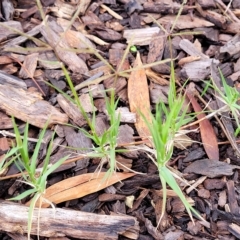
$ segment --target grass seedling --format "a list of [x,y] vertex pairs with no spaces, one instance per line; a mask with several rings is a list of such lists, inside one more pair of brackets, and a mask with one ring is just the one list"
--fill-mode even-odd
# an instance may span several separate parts
[[[38,200],[43,201],[49,201],[43,198],[45,192],[47,181],[47,177],[65,161],[68,157],[61,158],[59,161],[52,165],[49,165],[49,162],[53,143],[54,133],[51,140],[45,157],[43,161],[43,166],[41,169],[41,171],[37,170],[38,160],[38,156],[41,144],[47,127],[47,122],[45,128],[41,132],[33,153],[31,157],[29,156],[28,145],[28,130],[29,126],[27,123],[24,132],[24,136],[22,140],[20,133],[13,118],[14,129],[16,137],[16,145],[12,149],[6,156],[7,158],[12,157],[12,161],[14,161],[16,165],[22,173],[23,180],[22,182],[30,186],[30,189],[9,200],[16,200],[18,201],[30,196],[32,197],[29,209],[28,224],[28,239],[30,239],[30,235],[33,215],[33,211]],[[24,170],[27,173],[23,173]]]
[[240,105],[239,107],[240,94],[236,88],[228,85],[222,73],[219,68],[219,70],[223,86],[223,91],[222,91],[215,85],[214,84],[214,89],[218,92],[220,96],[219,98],[225,105],[222,110],[229,111],[230,111],[232,115],[235,120],[237,125],[237,129],[235,131],[235,135],[236,137],[239,133],[240,132],[239,115]]
[[193,119],[187,115],[187,108],[184,109],[183,104],[184,100],[184,96],[176,94],[175,81],[173,63],[171,65],[171,71],[170,88],[168,98],[168,106],[161,102],[156,105],[156,110],[155,115],[152,115],[152,123],[149,123],[143,115],[143,117],[151,133],[152,145],[154,146],[155,154],[155,163],[159,171],[159,176],[161,181],[163,192],[163,197],[162,212],[158,225],[162,219],[164,215],[166,205],[167,191],[167,184],[171,187],[182,201],[191,219],[193,220],[191,211],[201,218],[201,217],[188,202],[185,197],[182,191],[178,185],[175,179],[176,175],[169,169],[167,163],[171,159],[173,152],[174,146],[175,136],[181,134],[180,128],[187,123]]

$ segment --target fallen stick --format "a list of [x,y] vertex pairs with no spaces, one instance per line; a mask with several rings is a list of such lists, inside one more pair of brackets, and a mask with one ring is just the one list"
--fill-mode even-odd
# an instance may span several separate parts
[[[113,239],[118,239],[119,234],[126,236],[132,239],[138,239],[139,228],[138,223],[134,217],[122,215],[104,215],[64,209],[58,208],[52,209],[48,208],[40,209],[40,228],[39,230],[40,236],[47,237],[65,237],[63,236],[73,237],[79,239],[92,239],[96,240]],[[28,215],[29,207],[19,204],[7,201],[0,201],[0,231],[25,234],[28,230]],[[33,217],[31,234],[37,235],[38,231],[38,220],[39,208],[33,210]]]

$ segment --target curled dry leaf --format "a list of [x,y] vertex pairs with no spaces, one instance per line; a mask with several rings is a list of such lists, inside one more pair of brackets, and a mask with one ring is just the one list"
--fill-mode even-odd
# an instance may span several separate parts
[[[146,74],[144,69],[138,69],[132,71],[130,77],[128,81],[128,96],[130,108],[131,112],[136,113],[136,117],[137,117],[136,121],[135,126],[138,132],[139,136],[145,137],[149,137],[151,135],[149,130],[141,114],[145,117],[147,121],[151,122],[150,100],[149,95],[149,91],[148,87]],[[142,64],[139,53],[137,53],[137,56],[134,65],[134,67],[138,67],[142,66]]]

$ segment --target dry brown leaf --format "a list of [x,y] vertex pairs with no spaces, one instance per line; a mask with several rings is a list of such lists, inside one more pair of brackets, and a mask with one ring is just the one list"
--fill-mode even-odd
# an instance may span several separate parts
[[[151,123],[150,99],[149,96],[149,91],[148,87],[146,74],[144,69],[137,69],[139,70],[134,70],[132,71],[128,81],[128,96],[130,108],[131,112],[136,113],[136,121],[135,126],[138,132],[139,136],[145,137],[149,137],[151,135],[149,130],[141,114],[145,116],[146,120]],[[138,67],[142,66],[142,64],[139,53],[137,53],[136,59],[134,63],[134,67]]]
[[[90,173],[84,174],[63,180],[53,185],[46,190],[44,197],[49,201],[56,204],[70,200],[80,198],[89,194],[96,192],[105,188],[112,185],[117,182],[133,176],[136,174],[134,173],[114,173],[108,178],[104,180],[106,173],[103,172],[98,174],[96,173]],[[42,207],[48,207],[50,204],[47,202],[42,203]],[[39,206],[39,200],[36,204],[36,206]],[[31,203],[29,202],[26,204],[28,205]]]
[[215,160],[219,160],[219,153],[218,144],[217,140],[216,135],[212,126],[209,120],[205,118],[205,117],[207,116],[203,113],[202,114],[202,109],[194,97],[191,91],[189,90],[185,92],[190,101],[192,105],[194,110],[197,114],[198,121],[199,120],[204,118],[206,119],[199,122],[200,131],[203,145],[207,155],[209,159]]

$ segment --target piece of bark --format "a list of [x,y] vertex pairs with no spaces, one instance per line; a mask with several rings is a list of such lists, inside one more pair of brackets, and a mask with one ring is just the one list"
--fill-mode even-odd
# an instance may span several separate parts
[[206,179],[203,184],[206,189],[208,190],[219,189],[223,189],[225,187],[226,183],[223,179]]
[[226,190],[224,190],[220,192],[219,195],[218,204],[220,207],[224,207],[227,202],[227,197]]
[[206,159],[202,159],[204,160],[199,160],[194,162],[184,169],[184,173],[192,173],[204,175],[210,178],[213,178],[225,176],[230,176],[233,174],[233,170],[239,168],[238,166],[227,164],[227,163],[214,160]]
[[[63,126],[64,132],[68,146],[72,148],[78,153],[87,153],[91,151],[92,149],[92,142],[90,138],[86,137],[82,131],[76,132],[75,131],[73,128],[67,126]],[[77,165],[75,169],[75,171],[83,169],[87,167],[89,163],[89,158],[85,158],[80,161],[77,161]]]
[[86,25],[92,30],[96,28],[97,27],[104,27],[104,26],[103,22],[99,19],[97,15],[90,11],[89,11],[81,18],[85,25]]
[[103,82],[105,89],[109,89],[114,88],[115,92],[115,94],[118,94],[121,90],[127,86],[127,82],[125,78],[121,77],[118,77],[117,81],[115,77],[111,77],[107,79],[103,81]]
[[61,34],[64,38],[70,47],[80,49],[86,49],[91,48],[89,49],[94,50],[96,48],[94,44],[83,34],[80,32],[71,30],[67,30],[67,31],[62,34]]
[[[23,235],[20,233],[8,233],[6,234],[12,238],[12,240],[28,240],[28,238],[26,234],[24,235]],[[30,237],[30,240],[32,240],[34,239]]]
[[119,145],[133,142],[134,140],[133,136],[134,132],[134,131],[129,125],[125,124],[126,125],[121,125],[119,128],[118,136],[117,140],[117,144]]
[[15,76],[11,75],[8,74],[3,72],[4,71],[0,71],[0,84],[4,85],[8,85],[11,86],[15,88],[21,88],[26,90],[27,89],[27,85],[26,85],[25,81],[24,81],[21,79]]
[[181,77],[184,79],[188,79],[194,81],[200,81],[204,79],[209,76],[211,71],[210,68],[213,62],[216,64],[220,63],[219,62],[218,60],[212,59],[206,59],[202,60],[196,61],[189,63],[185,64],[182,69],[180,73],[181,73]]
[[0,111],[0,128],[1,130],[5,129],[9,129],[13,128],[13,123],[11,118],[4,113]]
[[131,172],[132,166],[132,164],[133,160],[128,158],[125,158],[120,155],[117,155],[116,158],[116,167],[124,172]]
[[[49,209],[41,209],[40,228],[39,235],[45,237],[56,237],[67,236],[82,239],[95,239],[99,240],[106,239],[118,239],[118,234],[122,234],[138,225],[136,218],[127,216],[113,216],[89,213],[72,210],[60,209],[61,208]],[[28,215],[29,207],[6,201],[1,201],[0,212],[1,217],[0,222],[0,230],[3,231],[14,233],[21,231],[21,233],[27,233],[28,229]],[[38,223],[39,209],[33,209],[33,216],[31,234],[36,235],[38,234]],[[134,232],[134,239],[138,239],[138,227]],[[16,212],[19,212],[18,217],[16,217]],[[82,226],[78,228],[73,226]]]
[[216,6],[215,1],[213,0],[197,0],[198,4],[203,8],[207,9],[211,8],[215,8]]
[[207,20],[213,23],[213,24],[221,29],[225,29],[227,24],[227,18],[224,16],[214,11],[209,10],[205,10],[207,11],[204,11],[204,13],[203,17]]
[[93,100],[95,98],[104,98],[105,96],[105,90],[103,84],[95,84],[97,85],[92,85],[87,88],[85,88],[81,89],[81,92],[84,93],[88,93],[92,96]]
[[96,117],[95,126],[96,124],[95,131],[98,136],[101,136],[110,126],[106,115],[98,114]]
[[208,199],[210,196],[210,191],[202,188],[203,189],[198,190],[197,192],[198,196],[203,198]]
[[86,112],[84,113],[91,113],[97,110],[95,106],[92,103],[90,95],[87,93],[83,94],[81,94],[79,98],[79,100],[82,106],[84,111]]
[[15,31],[11,29],[8,28],[12,28],[18,30],[16,31],[23,32],[23,29],[21,23],[18,21],[9,21],[7,22],[1,22],[0,27],[0,42],[7,40],[9,38],[13,37],[17,35],[19,35],[20,34]]
[[61,68],[61,64],[58,60],[55,55],[52,51],[46,51],[48,52],[40,53],[38,58],[39,62],[38,60],[39,67],[40,66],[46,69],[59,69]]
[[240,237],[240,226],[236,225],[238,224],[231,223],[228,227],[228,231],[234,235],[235,237],[239,239]]
[[[88,74],[88,69],[86,64],[85,63],[82,59],[78,57],[76,53],[71,51],[67,50],[69,47],[67,43],[64,39],[61,39],[59,35],[49,27],[43,26],[42,25],[41,32],[41,33],[47,41],[51,47],[55,48],[56,53],[57,51],[58,56],[69,68],[71,70],[76,73],[84,74]],[[59,43],[58,44],[58,45],[55,44]]]
[[[174,2],[171,0],[166,1],[166,0],[161,2],[160,1],[152,3],[153,2],[145,2],[143,5],[144,12],[150,13],[154,13],[171,14],[177,14],[179,11],[181,7],[181,4]],[[183,13],[185,13],[187,12],[187,8],[185,6],[183,9]]]
[[118,33],[118,32],[111,29],[105,27],[101,27],[96,30],[96,34],[102,39],[108,41],[118,41],[122,39],[122,34]]
[[231,213],[237,216],[240,216],[239,205],[238,207],[237,196],[235,190],[234,181],[230,180],[228,182],[227,180],[226,186],[227,186],[228,202]]
[[158,84],[152,83],[150,86],[150,94],[151,102],[154,103],[160,103],[158,102],[168,103],[168,96],[169,90],[169,86],[162,86]]
[[238,71],[229,76],[227,77],[230,79],[234,82],[235,81],[240,80],[240,71]]
[[21,17],[24,19],[26,19],[38,11],[38,6],[36,5],[32,7],[28,9],[27,8],[25,12],[21,13]]
[[[190,15],[181,15],[178,19],[175,26],[175,29],[180,30],[184,29],[188,29],[202,27],[210,27],[214,26],[214,24],[201,18],[195,17],[194,16],[192,20]],[[172,16],[168,15],[157,20],[159,23],[164,25],[170,23],[171,25],[175,22],[176,16],[174,15]]]
[[1,101],[0,109],[4,111],[9,115],[13,116],[21,120],[38,127],[43,128],[47,121],[49,127],[56,123],[63,124],[68,122],[68,118],[66,114],[62,114],[61,112],[51,105],[46,101],[42,100],[38,93],[31,93],[26,91],[22,89],[17,89],[13,87],[6,85],[0,85],[0,103]]
[[135,211],[140,205],[143,200],[148,194],[150,190],[148,189],[143,189],[136,200],[134,202],[133,207],[128,210],[128,213]]
[[205,153],[202,148],[197,148],[197,149],[190,151],[187,156],[183,159],[183,162],[186,163],[197,160],[198,159],[202,158],[205,154]]
[[25,36],[20,36],[16,38],[13,39],[4,45],[4,50],[7,51],[7,48],[10,47],[14,46],[19,45],[29,39],[26,36],[26,35],[32,37],[37,35],[37,33],[38,35],[42,26],[41,24],[34,27],[34,28],[29,31],[25,33]]
[[82,126],[87,123],[85,119],[81,113],[78,107],[69,100],[65,98],[65,97],[58,93],[57,98],[58,103],[65,113],[72,119],[74,123],[81,127]]
[[70,4],[66,2],[62,2],[61,0],[56,0],[54,3],[54,7],[51,7],[49,8],[53,15],[58,17],[61,18],[71,19],[74,14],[76,10],[76,6]]
[[136,114],[132,112],[131,113],[127,107],[119,107],[118,109],[117,107],[116,113],[117,115],[120,114],[120,122],[125,123],[135,123],[136,121]]
[[38,58],[39,54],[38,53],[35,53],[31,54],[27,56],[26,57],[22,66],[20,70],[19,75],[20,77],[25,79],[28,78],[33,78],[35,70],[36,70]]
[[182,39],[179,44],[179,45],[181,48],[183,50],[191,56],[200,56],[202,60],[209,59],[209,57],[198,50],[193,43],[192,43],[187,39]]
[[[71,156],[70,155],[75,152],[66,148],[65,149],[66,142],[64,142],[63,144],[62,142],[60,149],[54,154],[50,157],[50,159],[49,164],[53,164],[57,162],[62,158],[67,156]],[[69,163],[60,165],[58,168],[53,171],[53,173],[57,173],[63,171],[67,171],[65,170],[71,169],[75,167],[76,167],[76,163],[72,162]],[[40,168],[43,167],[43,163],[44,165],[43,161],[38,167]]]
[[156,33],[154,34],[152,39],[149,45],[149,50],[148,54],[147,63],[152,63],[158,60],[162,60],[163,54],[167,39],[167,36],[163,36],[166,34],[162,31],[158,33]]
[[131,45],[138,45],[140,46],[149,45],[150,43],[153,39],[154,35],[159,33],[160,32],[160,28],[156,27],[152,27],[150,28],[137,29],[125,30],[123,33],[123,37],[127,39],[127,43],[131,43]]
[[119,200],[125,200],[126,196],[124,195],[116,194],[104,193],[100,195],[99,195],[98,199],[100,200],[98,201],[105,202],[109,202]]
[[219,58],[221,59],[225,59],[226,57],[228,58],[232,57],[237,54],[239,57],[240,49],[240,33],[238,34],[237,34],[229,41],[223,46],[220,49],[220,53]]
[[207,39],[214,42],[218,42],[219,40],[219,30],[214,28],[197,28],[192,31],[196,32],[200,32],[199,31],[203,33],[203,34],[206,38]]

